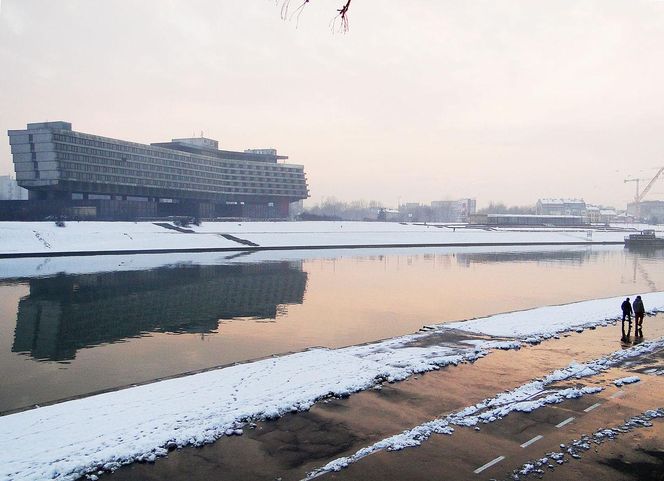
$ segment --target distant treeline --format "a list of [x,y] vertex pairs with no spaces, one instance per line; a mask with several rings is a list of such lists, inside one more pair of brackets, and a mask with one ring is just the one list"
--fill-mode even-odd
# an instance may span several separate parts
[[347,202],[340,201],[333,197],[323,199],[319,205],[307,209],[298,216],[303,220],[354,220],[358,221],[367,220],[377,220],[378,211],[384,207],[380,202],[362,200]]
[[[390,210],[388,215],[381,219],[380,212],[385,210],[384,205],[377,201],[358,200],[349,202],[344,202],[332,197],[322,199],[320,204],[306,209],[297,217],[301,220],[322,220],[335,221],[346,220],[355,221],[378,220],[411,221],[415,222],[428,221],[452,221],[455,214],[440,209],[435,209],[427,205],[403,204],[398,211]],[[502,203],[491,202],[488,206],[478,210],[479,214],[536,214],[535,206],[507,206]]]
[[478,209],[477,213],[480,214],[516,214],[514,215],[536,214],[536,206],[509,206],[509,207],[502,203],[495,203],[491,202],[488,206],[481,209]]

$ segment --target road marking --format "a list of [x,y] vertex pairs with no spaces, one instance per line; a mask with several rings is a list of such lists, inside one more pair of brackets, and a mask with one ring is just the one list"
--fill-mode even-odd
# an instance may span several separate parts
[[617,398],[621,397],[625,395],[625,391],[621,390],[618,391],[610,396],[610,398]]
[[474,474],[479,474],[483,471],[489,468],[505,459],[505,456],[499,456],[493,460],[477,469],[474,472]]
[[570,423],[575,420],[575,417],[571,417],[563,421],[556,425],[557,428],[560,428]]
[[520,445],[522,447],[520,448],[525,448],[538,441],[543,438],[543,435],[537,435],[528,441]]
[[601,403],[596,403],[592,405],[585,409],[584,410],[586,413],[591,411],[595,409],[600,406],[601,406]]

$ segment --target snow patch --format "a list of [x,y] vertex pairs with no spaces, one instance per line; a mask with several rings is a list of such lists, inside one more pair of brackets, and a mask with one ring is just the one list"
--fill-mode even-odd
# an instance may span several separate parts
[[[439,325],[440,328],[450,328],[480,334],[502,337],[510,337],[520,339],[532,344],[564,332],[574,331],[581,332],[585,329],[607,324],[616,320],[620,310],[620,305],[626,296],[577,302],[558,306],[548,306],[490,316],[467,321],[448,323]],[[642,295],[642,299],[651,314],[664,311],[664,292],[655,292]]]
[[613,381],[613,382],[616,386],[620,387],[624,385],[629,384],[635,383],[640,381],[640,378],[637,376],[628,376],[630,377],[626,377],[619,379]]

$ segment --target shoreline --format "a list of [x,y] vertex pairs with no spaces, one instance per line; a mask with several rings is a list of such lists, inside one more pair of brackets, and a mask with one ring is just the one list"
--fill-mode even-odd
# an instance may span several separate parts
[[32,252],[0,253],[0,259],[13,258],[59,257],[114,255],[185,253],[222,252],[247,252],[270,251],[301,250],[359,249],[374,248],[416,248],[439,247],[508,247],[531,246],[569,246],[592,245],[596,246],[617,245],[624,245],[624,241],[608,241],[603,241],[523,242],[496,242],[480,243],[476,242],[450,243],[409,243],[375,244],[306,245],[268,246],[222,247],[178,248],[111,250],[97,250],[45,252]]

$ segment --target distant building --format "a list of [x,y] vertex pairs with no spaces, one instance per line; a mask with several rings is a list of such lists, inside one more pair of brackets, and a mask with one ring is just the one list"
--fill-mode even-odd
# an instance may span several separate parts
[[605,224],[609,224],[615,221],[615,220],[618,215],[618,213],[613,209],[601,209],[600,212],[600,223]]
[[186,215],[204,218],[225,217],[266,218],[288,218],[290,204],[309,197],[303,165],[283,163],[289,157],[277,155],[276,149],[248,150],[244,152],[219,150],[217,140],[202,138],[186,138],[147,145],[73,131],[69,122],[29,123],[26,129],[8,131],[18,185],[29,190],[30,203],[21,207],[29,213],[68,212],[77,209],[92,218],[161,217],[167,215]]
[[583,199],[544,199],[539,199],[536,205],[536,214],[541,215],[570,216],[586,216],[587,205]]
[[15,179],[8,175],[4,176],[0,176],[0,200],[24,200],[28,199],[28,191],[20,187]]
[[431,216],[430,209],[428,206],[424,206],[418,203],[405,203],[400,205],[399,206],[399,220],[407,222],[424,222],[429,221]]
[[[652,223],[664,223],[664,201],[658,200],[652,201],[642,201],[639,203],[640,217],[645,220]],[[637,206],[634,202],[627,205],[627,214],[636,217],[637,215]]]
[[476,199],[465,198],[464,199],[454,200],[432,201],[430,205],[425,205],[418,203],[406,203],[399,205],[398,216],[391,215],[386,218],[396,218],[395,220],[409,222],[438,222],[461,223],[468,222],[470,216],[476,212]]
[[435,201],[431,202],[431,221],[436,222],[468,222],[470,216],[476,212],[476,199],[465,198],[465,199],[445,201]]
[[615,209],[591,205],[586,205],[586,214],[588,218],[588,222],[595,224],[609,224],[615,221],[618,214]]
[[636,218],[631,214],[626,213],[628,212],[621,212],[616,215],[612,223],[616,223],[631,224],[636,222]]
[[401,218],[399,217],[400,213],[397,209],[383,208],[379,208],[377,215],[377,221],[397,221]]
[[601,216],[600,214],[601,208],[598,206],[591,205],[587,205],[586,209],[586,213],[588,218],[589,223],[600,223]]
[[588,220],[587,216],[560,215],[540,215],[518,214],[475,214],[470,216],[470,223],[478,225],[501,226],[535,226],[548,227],[552,226],[556,227],[569,226],[583,226],[588,225]]

